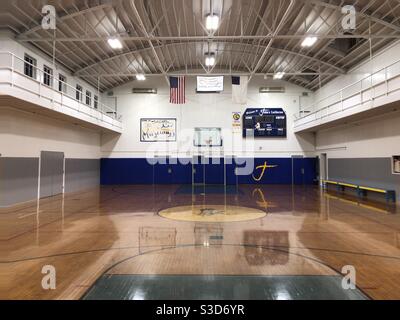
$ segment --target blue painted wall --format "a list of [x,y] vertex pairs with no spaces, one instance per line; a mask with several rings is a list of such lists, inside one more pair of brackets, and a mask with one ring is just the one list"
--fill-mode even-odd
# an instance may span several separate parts
[[[178,163],[152,165],[145,158],[129,158],[125,159],[103,158],[101,161],[101,185],[151,184],[192,184],[192,164],[183,164],[178,159]],[[227,164],[226,169],[226,174],[227,184],[235,184],[237,179],[239,184],[293,184],[313,184],[316,180],[316,158],[255,158],[255,169],[252,174],[245,176],[236,176],[235,171],[236,167],[241,167],[240,163],[244,159],[238,159],[237,163]],[[214,164],[210,158],[208,164],[195,164],[195,181],[201,183],[204,179],[207,184],[224,184],[224,159],[219,159],[219,164]],[[254,179],[260,177],[265,165],[270,166],[265,171],[260,182]],[[184,159],[185,163],[190,160]]]

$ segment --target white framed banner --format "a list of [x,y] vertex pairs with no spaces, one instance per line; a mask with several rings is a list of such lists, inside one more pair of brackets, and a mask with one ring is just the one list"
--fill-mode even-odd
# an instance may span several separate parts
[[176,129],[176,118],[141,118],[140,121],[140,142],[175,142],[177,138]]
[[197,92],[220,92],[224,90],[224,77],[222,76],[198,76],[197,79]]

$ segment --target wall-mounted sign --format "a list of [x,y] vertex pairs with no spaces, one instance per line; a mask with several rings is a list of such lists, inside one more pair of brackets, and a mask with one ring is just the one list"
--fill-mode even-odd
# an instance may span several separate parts
[[400,174],[400,156],[393,156],[392,158],[392,162],[393,174]]
[[240,112],[232,112],[232,132],[235,133],[240,133],[241,131],[241,117],[242,113]]
[[172,142],[176,141],[176,118],[146,118],[144,119],[140,119],[140,138],[141,142]]

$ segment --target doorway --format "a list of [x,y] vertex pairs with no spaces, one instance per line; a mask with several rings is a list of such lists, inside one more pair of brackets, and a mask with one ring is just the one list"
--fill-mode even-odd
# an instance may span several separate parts
[[328,160],[327,155],[326,153],[322,153],[320,159],[320,182],[328,179]]
[[40,199],[57,195],[64,193],[64,152],[59,152],[41,151],[40,160],[40,182],[39,197]]

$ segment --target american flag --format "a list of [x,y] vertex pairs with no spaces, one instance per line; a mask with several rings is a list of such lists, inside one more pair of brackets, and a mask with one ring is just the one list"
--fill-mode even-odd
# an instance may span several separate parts
[[175,104],[185,104],[185,78],[186,77],[183,76],[179,77],[170,77],[170,103]]

